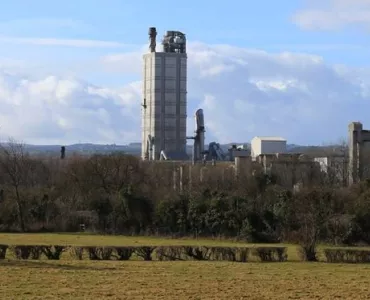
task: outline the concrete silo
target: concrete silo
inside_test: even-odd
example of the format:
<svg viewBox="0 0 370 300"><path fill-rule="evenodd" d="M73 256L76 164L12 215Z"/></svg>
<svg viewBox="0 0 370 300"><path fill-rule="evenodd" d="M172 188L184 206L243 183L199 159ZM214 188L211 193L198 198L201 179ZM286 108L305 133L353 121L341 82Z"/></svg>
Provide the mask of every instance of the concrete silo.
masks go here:
<svg viewBox="0 0 370 300"><path fill-rule="evenodd" d="M149 38L150 42L149 53L143 55L144 64L143 77L142 122L142 150L141 155L144 160L157 160L161 159L182 160L188 159L186 152L186 130L187 108L187 68L186 37L182 32L176 31L167 31L163 38L162 43L163 48L161 52L156 52L156 28L153 27L149 29Z"/></svg>

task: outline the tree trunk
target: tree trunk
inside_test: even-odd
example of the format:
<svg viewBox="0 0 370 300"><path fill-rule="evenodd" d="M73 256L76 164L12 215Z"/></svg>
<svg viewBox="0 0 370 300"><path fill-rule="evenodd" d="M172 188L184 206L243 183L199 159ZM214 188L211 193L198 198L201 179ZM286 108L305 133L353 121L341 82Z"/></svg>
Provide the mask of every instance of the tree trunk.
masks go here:
<svg viewBox="0 0 370 300"><path fill-rule="evenodd" d="M25 225L23 213L23 206L22 206L19 192L18 187L15 187L16 197L18 212L19 224L22 232L25 232Z"/></svg>

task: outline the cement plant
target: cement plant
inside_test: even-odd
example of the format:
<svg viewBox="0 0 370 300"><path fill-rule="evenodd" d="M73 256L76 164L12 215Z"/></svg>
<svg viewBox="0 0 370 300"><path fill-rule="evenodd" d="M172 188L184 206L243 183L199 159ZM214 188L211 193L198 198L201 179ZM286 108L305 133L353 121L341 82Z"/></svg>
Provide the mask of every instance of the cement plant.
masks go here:
<svg viewBox="0 0 370 300"><path fill-rule="evenodd" d="M348 142L316 153L294 150L283 136L254 136L249 143L233 143L226 147L215 141L206 141L208 112L200 107L194 112L188 112L187 93L187 37L182 31L166 31L161 43L161 52L156 50L157 29L152 26L149 30L149 52L143 56L143 92L141 102L141 143L135 143L135 154L125 151L125 146L105 145L98 151L87 151L81 155L76 151L80 146L93 149L95 145L85 144L57 147L61 154L43 155L27 152L38 147L11 142L0 146L0 252L1 294L7 299L166 299L369 299L370 227L370 184L366 146L370 141L370 130L365 130L360 122L349 123ZM189 114L194 116L193 134L188 134L187 119Z"/></svg>
<svg viewBox="0 0 370 300"><path fill-rule="evenodd" d="M232 145L227 151L223 150L218 142L210 142L207 149L205 144L206 122L206 113L200 108L194 113L195 123L194 136L186 136L187 128L186 120L187 116L187 70L186 35L179 31L166 31L161 43L161 50L157 52L157 30L152 26L149 30L149 52L143 56L143 83L142 116L141 153L142 160L157 162L162 161L173 162L174 168L174 173L178 172L179 176L174 176L181 181L186 168L190 170L198 168L191 165L201 165L199 176L203 177L207 170L218 165L230 170L237 176L252 174L258 168L262 168L265 173L278 172L279 168L289 168L300 175L294 174L287 184L293 186L305 183L304 177L316 172L328 174L334 172L334 178L343 185L359 182L365 175L364 147L370 139L370 131L363 130L361 122L354 122L349 125L349 134L348 145L342 154L312 157L299 153L287 153L287 140L281 137L265 136L257 136L252 139L249 150L243 145ZM187 140L193 141L192 154L188 155L186 150Z"/></svg>

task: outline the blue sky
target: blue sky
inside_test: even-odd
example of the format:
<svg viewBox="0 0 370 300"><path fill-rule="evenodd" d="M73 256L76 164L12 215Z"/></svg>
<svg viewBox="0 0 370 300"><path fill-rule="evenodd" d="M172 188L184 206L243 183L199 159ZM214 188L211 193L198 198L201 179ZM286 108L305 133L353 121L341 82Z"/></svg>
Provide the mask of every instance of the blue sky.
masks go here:
<svg viewBox="0 0 370 300"><path fill-rule="evenodd" d="M259 48L269 51L287 51L306 52L322 55L330 62L362 65L369 61L370 56L367 50L370 44L368 36L356 28L349 28L339 31L306 31L302 30L292 22L292 16L299 10L305 7L305 1L295 0L285 0L279 1L263 0L259 1L237 0L232 1L230 5L222 1L217 2L208 0L196 1L171 2L160 0L155 1L81 0L50 1L38 0L31 1L17 0L4 2L0 14L0 35L15 37L81 39L102 40L141 45L146 39L147 28L155 25L160 33L174 27L185 32L190 39L210 43L224 43L242 47ZM75 56L81 54L74 50Z"/></svg>
<svg viewBox="0 0 370 300"><path fill-rule="evenodd" d="M160 0L155 1L81 0L48 1L40 0L27 1L14 0L3 2L0 14L0 71L11 72L13 77L4 77L0 92L0 101L9 102L11 98L15 107L30 105L29 109L35 109L35 93L46 101L40 106L51 105L41 119L44 125L27 126L35 120L24 121L26 127L33 128L32 132L21 127L8 134L27 141L47 143L63 141L90 140L94 138L93 130L87 134L85 129L75 128L73 135L61 125L69 119L70 124L81 124L66 117L79 108L78 97L86 97L86 103L90 102L89 86L97 86L105 92L101 99L120 99L117 107L108 109L105 102L93 107L85 114L105 111L112 118L118 108L125 110L125 116L131 113L138 115L129 121L132 126L128 129L115 121L102 121L103 134L96 141L121 143L139 139L140 125L138 104L141 75L140 57L146 46L148 27L155 26L160 36L167 30L179 30L185 32L191 45L189 55L193 67L188 87L189 93L189 113L200 105L207 106L212 99L221 106L229 103L220 97L241 74L247 78L245 83L251 88L246 93L241 86L235 93L234 105L249 106L249 111L266 111L264 101L283 101L282 116L289 110L288 99L292 99L302 115L296 131L285 125L286 117L268 117L272 124L260 124L257 117L250 116L251 122L245 129L229 135L215 119L209 118L209 137L226 142L230 139L248 140L254 136L271 133L284 136L296 143L321 143L338 139L346 135L347 122L363 115L348 111L350 97L359 97L360 105L367 109L368 76L370 65L369 39L370 27L370 0L309 0L213 1L206 0L200 1L172 2ZM333 121L340 128L333 133L327 131L314 138L311 122L329 122L325 117L309 116L316 108L309 97L316 97L320 103L335 101L342 119ZM45 126L46 122L51 122L50 128L58 128L54 139L52 133L47 135L37 134L37 129ZM56 92L60 86L58 79L70 88L68 101ZM230 51L234 59L249 64L243 69L241 63L227 66L228 54L224 51ZM348 98L335 99L336 89L349 88L341 92ZM68 102L70 111L63 105L63 117L55 105ZM211 116L227 119L231 116L213 112ZM222 80L223 86L215 88L215 76ZM22 90L25 77L28 81L27 91ZM310 137L303 139L300 132L306 133ZM209 72L207 79L203 73L207 67ZM249 94L262 99L251 100ZM210 69L217 65L219 73ZM30 86L37 85L37 94ZM94 120L86 117L86 123ZM55 76L55 81L46 79ZM47 102L55 98L54 104ZM43 94L47 89L48 97ZM325 87L319 85L328 82ZM197 86L202 79L202 86ZM321 81L313 81L320 77Z"/></svg>

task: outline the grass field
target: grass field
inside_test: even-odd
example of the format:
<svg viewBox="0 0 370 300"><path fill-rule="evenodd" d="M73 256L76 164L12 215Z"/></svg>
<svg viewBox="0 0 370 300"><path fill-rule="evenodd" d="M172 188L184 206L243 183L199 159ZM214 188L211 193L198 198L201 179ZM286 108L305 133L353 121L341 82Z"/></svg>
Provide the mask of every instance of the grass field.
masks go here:
<svg viewBox="0 0 370 300"><path fill-rule="evenodd" d="M79 261L75 262L23 261L5 261L0 263L0 294L2 299L92 299L96 298L105 299L368 299L370 295L370 267L362 265L336 265L320 263L248 263L244 264L216 262L139 262L135 261L113 262Z"/></svg>
<svg viewBox="0 0 370 300"><path fill-rule="evenodd" d="M0 260L0 291L1 299L93 299L98 297L102 299L370 299L370 265L362 265L315 263L302 263L295 261L297 258L294 246L288 246L289 262L279 263L255 263L207 262L185 261L172 262L116 261L80 261L64 259L57 261L20 261L13 259ZM51 244L86 245L196 245L245 245L247 244L210 240L170 239L156 238L53 234L0 234L0 244Z"/></svg>
<svg viewBox="0 0 370 300"><path fill-rule="evenodd" d="M132 246L141 245L211 245L218 245L231 246L240 245L245 246L246 244L242 242L237 242L220 239L194 239L186 238L176 239L159 237L131 236L96 235L90 234L43 234L8 234L0 233L0 243L7 244L30 244L34 245L41 244L79 245L84 246L95 246L99 245L104 246L123 246L128 245Z"/></svg>

